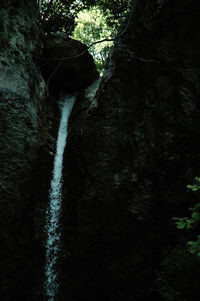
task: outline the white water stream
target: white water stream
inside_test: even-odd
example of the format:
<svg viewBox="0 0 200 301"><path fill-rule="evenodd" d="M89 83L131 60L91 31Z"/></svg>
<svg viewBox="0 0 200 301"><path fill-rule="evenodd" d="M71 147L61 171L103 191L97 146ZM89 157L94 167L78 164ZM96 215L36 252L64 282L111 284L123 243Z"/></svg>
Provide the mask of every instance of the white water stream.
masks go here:
<svg viewBox="0 0 200 301"><path fill-rule="evenodd" d="M67 138L68 132L67 128L68 126L68 120L74 104L75 100L75 96L67 95L60 102L61 116L57 140L56 153L54 161L53 175L51 183L50 193L49 198L50 203L46 213L46 228L47 232L46 251L45 279L45 283L44 287L45 291L45 295L48 301L54 301L59 287L58 276L59 273L58 268L58 261L60 253L60 242L61 234L59 224L60 226L60 221L62 197L62 178L63 160L63 156Z"/></svg>

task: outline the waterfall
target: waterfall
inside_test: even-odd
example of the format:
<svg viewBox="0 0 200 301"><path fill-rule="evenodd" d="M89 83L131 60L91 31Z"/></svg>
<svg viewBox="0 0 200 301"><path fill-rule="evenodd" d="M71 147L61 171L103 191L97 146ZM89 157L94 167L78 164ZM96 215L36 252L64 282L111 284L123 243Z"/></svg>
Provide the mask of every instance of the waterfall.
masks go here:
<svg viewBox="0 0 200 301"><path fill-rule="evenodd" d="M58 269L57 269L60 252L60 243L61 233L59 228L61 211L62 193L62 178L63 160L63 156L67 138L68 132L67 128L68 124L68 120L74 104L75 100L75 96L69 95L62 98L59 104L61 111L61 116L58 134L56 149L56 153L54 161L54 165L52 178L49 199L49 206L46 213L46 229L47 233L46 250L45 280L45 286L44 284L45 293L48 301L54 301L58 290L59 285L58 280Z"/></svg>

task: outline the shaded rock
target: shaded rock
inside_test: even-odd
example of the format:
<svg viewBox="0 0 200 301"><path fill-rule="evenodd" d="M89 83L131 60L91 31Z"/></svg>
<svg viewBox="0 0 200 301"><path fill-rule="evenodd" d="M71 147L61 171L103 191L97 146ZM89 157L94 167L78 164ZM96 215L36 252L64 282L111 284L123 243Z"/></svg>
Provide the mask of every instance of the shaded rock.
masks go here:
<svg viewBox="0 0 200 301"><path fill-rule="evenodd" d="M200 67L200 47L198 31L200 21L197 11L197 3L186 0L178 1L138 1L138 6L134 9L130 24L113 51L109 68L104 75L96 92L91 88L95 95L91 98L91 93L79 97L72 114L68 143L65 155L64 181L65 185L63 216L63 258L60 300L68 299L82 301L98 300L141 301L171 300L164 295L163 290L158 290L155 285L157 278L156 273L166 253L170 253L179 241L180 236L172 222L171 217L183 215L193 201L193 197L186 192L186 185L192 182L193 177L199 175L200 124L199 87L198 74ZM180 289L181 285L185 286L184 281L177 286L180 293L179 300L191 300L188 296L200 298L200 292L196 285L188 287L190 291ZM188 271L182 269L183 274ZM170 277L166 273L163 277ZM189 277L183 277L188 281Z"/></svg>
<svg viewBox="0 0 200 301"><path fill-rule="evenodd" d="M34 2L18 1L1 1L0 20L0 46L1 50L0 59L0 163L0 269L0 297L1 301L33 300L41 300L42 292L43 266L43 237L42 229L44 217L44 207L45 199L43 193L46 184L45 179L42 185L39 180L43 179L43 171L38 168L45 165L39 156L43 154L44 122L41 113L45 90L45 83L34 59L40 55L41 49L39 42L39 31L37 19L38 12ZM42 203L38 194L41 188ZM41 166L37 166L39 162Z"/></svg>
<svg viewBox="0 0 200 301"><path fill-rule="evenodd" d="M98 78L99 75L97 71L92 57L87 50L87 46L78 41L71 39L65 39L58 37L51 38L46 39L44 49L42 64L45 63L41 68L45 79L49 82L52 90L64 90L70 92L76 92L82 90L89 85Z"/></svg>

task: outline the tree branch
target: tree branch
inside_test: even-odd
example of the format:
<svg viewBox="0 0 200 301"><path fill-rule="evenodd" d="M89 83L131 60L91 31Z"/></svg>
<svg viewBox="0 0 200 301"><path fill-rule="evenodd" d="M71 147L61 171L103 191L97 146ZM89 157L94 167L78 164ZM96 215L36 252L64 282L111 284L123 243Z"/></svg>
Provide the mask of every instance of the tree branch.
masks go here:
<svg viewBox="0 0 200 301"><path fill-rule="evenodd" d="M91 48L92 46L97 44L100 43L107 41L113 41L116 39L114 38L106 38L92 43L88 46L87 45L87 49Z"/></svg>

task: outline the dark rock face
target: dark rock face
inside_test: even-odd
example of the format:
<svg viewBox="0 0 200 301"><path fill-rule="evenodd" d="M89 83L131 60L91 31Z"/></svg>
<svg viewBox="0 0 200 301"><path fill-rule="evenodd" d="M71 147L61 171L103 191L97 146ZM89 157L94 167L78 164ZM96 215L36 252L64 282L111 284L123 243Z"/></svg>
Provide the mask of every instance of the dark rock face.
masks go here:
<svg viewBox="0 0 200 301"><path fill-rule="evenodd" d="M183 290L184 283L190 279L183 268L177 277L182 277L182 282L178 280L174 283L176 295L173 299L159 288L156 273L166 255L173 266L173 260L177 262L180 252L171 257L170 253L179 242L179 234L171 220L172 216L182 216L191 203L191 195L186 193L186 185L191 182L194 176L199 175L200 123L199 93L200 47L198 30L200 21L196 3L187 0L177 1L140 1L133 14L128 28L113 51L110 66L99 83L94 86L77 100L71 119L71 126L65 158L65 168L64 172L65 192L63 214L63 275L59 300L115 300L125 301L188 300L192 301L200 299L200 293L196 286ZM168 272L164 272L164 277L170 277ZM200 264L196 263L196 272Z"/></svg>
<svg viewBox="0 0 200 301"><path fill-rule="evenodd" d="M43 172L38 170L37 164L41 162L41 150L43 134L43 126L41 112L45 89L45 84L33 58L38 56L40 51L39 42L39 32L37 24L37 11L34 2L18 1L1 1L0 11L1 29L0 45L1 49L0 62L0 122L1 126L0 151L0 246L0 297L1 301L34 300L40 300L43 272L43 261L41 237L42 211L41 203L39 208L39 192L45 182L40 183L43 177Z"/></svg>
<svg viewBox="0 0 200 301"><path fill-rule="evenodd" d="M97 79L99 75L96 69L92 56L88 53L86 45L85 45L78 41L71 39L64 39L61 35L50 39L46 39L44 49L43 58L42 62L43 62L42 72L46 80L49 81L51 91L60 90L71 92L76 92L82 90L86 87L90 85L93 81Z"/></svg>

